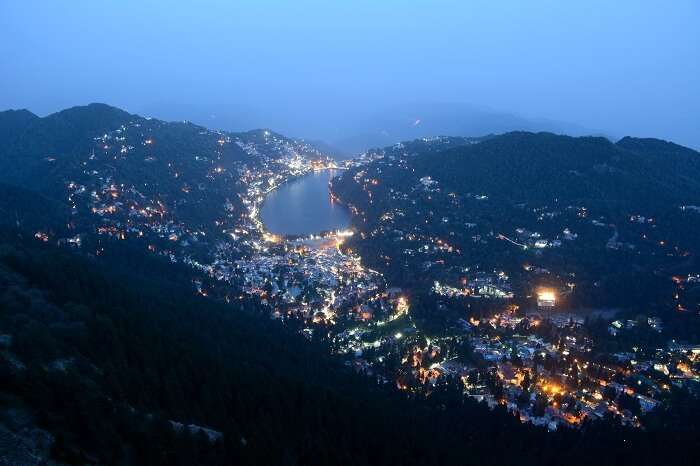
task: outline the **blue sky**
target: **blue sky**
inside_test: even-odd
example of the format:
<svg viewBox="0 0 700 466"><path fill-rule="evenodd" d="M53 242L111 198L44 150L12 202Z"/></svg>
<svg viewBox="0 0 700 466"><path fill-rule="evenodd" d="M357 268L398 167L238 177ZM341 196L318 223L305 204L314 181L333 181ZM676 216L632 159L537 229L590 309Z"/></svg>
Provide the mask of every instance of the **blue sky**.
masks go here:
<svg viewBox="0 0 700 466"><path fill-rule="evenodd" d="M409 101L466 103L531 117L567 121L620 136L627 134L661 137L700 148L700 2L696 0L478 1L419 0L285 1L66 1L0 0L0 108L27 108L40 114L99 100L140 113L166 104L239 114L242 124L270 121L266 126L311 133L325 120Z"/></svg>

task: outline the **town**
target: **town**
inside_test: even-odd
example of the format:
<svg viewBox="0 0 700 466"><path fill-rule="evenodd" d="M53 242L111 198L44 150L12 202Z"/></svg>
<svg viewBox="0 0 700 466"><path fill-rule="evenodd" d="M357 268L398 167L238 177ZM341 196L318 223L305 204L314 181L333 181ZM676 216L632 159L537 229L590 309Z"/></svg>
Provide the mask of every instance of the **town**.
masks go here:
<svg viewBox="0 0 700 466"><path fill-rule="evenodd" d="M565 270L542 259L544 254L595 238L609 251L647 251L654 247L680 257L688 253L677 244L670 247L658 238L655 218L633 214L624 229L593 215L588 206L520 207L522 225L498 231L469 216L458 217L464 205L489 207L488 193L457 195L429 176L421 177L409 191L381 190L388 170L411 171L405 146L394 148L403 155L370 152L340 165L307 144L265 130L235 135L192 127L210 151L174 159L156 137L159 123L148 121L122 127L94 139L94 146L82 163L82 177L65 182L66 195L76 220L68 236L57 241L81 248L89 222L79 225L83 213L93 219L96 237L111 241L139 240L150 252L184 264L223 287L218 292L202 279L193 279L193 291L201 296L256 300L275 318L313 339L322 341L353 370L417 396L429 396L440 384L459 384L464 395L492 406L504 405L522 420L554 430L563 425L576 426L587 420L611 418L629 426L642 427L641 417L669 400L673 390L696 390L700 381L700 346L667 341L644 346L628 335L660 335L665 323L661 317L618 318L615 309L583 313L571 312L579 289L586 288L587 270ZM345 202L360 228L287 238L267 231L259 215L265 196L280 186L318 170L341 169L366 198L366 206ZM169 175L140 185L128 183L119 163L134 158ZM485 260L474 252L490 246L530 257L517 266ZM674 277L675 297L680 310L684 291L700 286L697 273ZM363 244L387 237L397 244L376 254L363 254ZM394 274L399 264L421 272L426 279L410 287L411 279ZM392 207L374 219L368 209L379 195L388 197ZM455 144L454 140L438 138L418 142L424 146ZM425 205L451 205L452 213L443 215ZM622 241L632 227L643 242ZM341 203L346 196L332 186L329 195ZM424 217L436 228L423 228L414 219ZM40 241L53 240L47 231L35 233ZM531 215L540 226L535 231L526 217ZM426 314L442 314L426 325ZM100 255L102 239L97 241L94 255ZM197 207L213 203L219 204L216 209ZM686 206L678 214L695 213ZM459 143L477 144L478 140L464 140Z"/></svg>

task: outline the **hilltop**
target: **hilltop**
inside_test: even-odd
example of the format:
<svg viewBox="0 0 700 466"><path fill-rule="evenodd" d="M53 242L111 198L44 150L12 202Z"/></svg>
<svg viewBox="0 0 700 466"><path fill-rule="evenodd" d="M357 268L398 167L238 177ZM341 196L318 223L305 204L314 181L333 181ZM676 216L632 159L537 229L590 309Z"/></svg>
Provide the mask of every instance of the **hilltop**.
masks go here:
<svg viewBox="0 0 700 466"><path fill-rule="evenodd" d="M489 193L492 197L527 202L550 202L554 199L570 203L589 199L611 202L635 203L642 205L659 202L688 202L700 197L700 153L662 140L625 138L616 143L600 137L573 137L544 133L513 132L490 138L482 143L452 148L436 157L417 157L414 168L460 191Z"/></svg>

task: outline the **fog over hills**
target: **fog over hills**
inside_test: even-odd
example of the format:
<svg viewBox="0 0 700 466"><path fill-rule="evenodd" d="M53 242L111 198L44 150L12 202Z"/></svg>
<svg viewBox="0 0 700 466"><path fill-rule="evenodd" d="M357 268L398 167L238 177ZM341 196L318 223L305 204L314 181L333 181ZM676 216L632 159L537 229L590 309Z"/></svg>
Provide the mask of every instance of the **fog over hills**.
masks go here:
<svg viewBox="0 0 700 466"><path fill-rule="evenodd" d="M270 115L245 106L233 105L191 105L168 103L154 103L143 107L139 113L169 120L187 120L206 127L231 131L240 131L257 127L270 127L283 133L311 140L338 158L344 159L372 148L387 146L398 142L419 138L443 135L475 137L512 131L546 131L574 136L599 134L614 137L599 129L591 129L572 123L541 118L532 118L462 102L436 101L411 101L390 105L382 105L326 115L322 111L318 114L304 114L294 119L283 109Z"/></svg>
<svg viewBox="0 0 700 466"><path fill-rule="evenodd" d="M519 130L526 131L546 131L571 135L585 135L600 132L586 129L578 125L564 122L529 118L509 113L457 102L415 102L393 106L382 111L372 112L367 118L357 122L347 137L333 141L334 145L353 152L360 152L371 147L382 147L401 141L412 140L418 138L442 135L474 137Z"/></svg>
<svg viewBox="0 0 700 466"><path fill-rule="evenodd" d="M594 0L572 4L546 0L534 2L463 2L452 0L405 2L323 2L318 0L214 2L208 6L159 2L101 5L79 0L69 4L29 0L25 2L1 2L0 31L5 73L0 78L0 108L26 108L41 116L74 105L105 101L134 113L166 119L187 119L205 126L237 131L263 126L293 136L325 141L349 150L418 136L409 127L419 118L425 126L446 135L531 130L571 133L572 128L561 128L538 119L577 123L592 132L618 137L627 135L662 138L695 148L700 147L697 124L700 109L698 44L700 39L697 23L700 13L698 1L650 2ZM459 101L477 107L480 124L429 126L434 118L474 113ZM505 112L528 122L499 114L496 125L483 115ZM452 109L435 110L435 102L446 102ZM396 120L405 131L397 135Z"/></svg>

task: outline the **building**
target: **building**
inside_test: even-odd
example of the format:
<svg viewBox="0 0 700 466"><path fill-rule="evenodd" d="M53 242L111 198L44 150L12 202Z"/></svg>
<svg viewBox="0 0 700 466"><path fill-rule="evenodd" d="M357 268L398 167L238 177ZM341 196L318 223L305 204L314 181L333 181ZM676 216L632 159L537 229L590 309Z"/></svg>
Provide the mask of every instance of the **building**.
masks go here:
<svg viewBox="0 0 700 466"><path fill-rule="evenodd" d="M540 290L537 294L537 304L538 308L543 309L553 309L556 305L556 293L552 290Z"/></svg>

